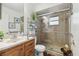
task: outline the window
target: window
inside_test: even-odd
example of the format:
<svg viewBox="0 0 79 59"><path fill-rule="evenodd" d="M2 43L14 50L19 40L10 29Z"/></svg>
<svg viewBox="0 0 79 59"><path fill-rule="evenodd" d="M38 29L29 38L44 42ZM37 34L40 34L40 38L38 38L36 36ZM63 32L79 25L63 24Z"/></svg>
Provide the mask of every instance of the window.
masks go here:
<svg viewBox="0 0 79 59"><path fill-rule="evenodd" d="M49 25L59 25L59 17L51 17L53 18L49 18Z"/></svg>

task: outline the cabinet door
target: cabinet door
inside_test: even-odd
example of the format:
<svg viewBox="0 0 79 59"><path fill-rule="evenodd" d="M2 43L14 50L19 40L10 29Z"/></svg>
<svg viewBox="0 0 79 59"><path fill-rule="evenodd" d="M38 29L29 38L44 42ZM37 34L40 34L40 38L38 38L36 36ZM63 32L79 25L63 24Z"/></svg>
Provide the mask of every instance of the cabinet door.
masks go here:
<svg viewBox="0 0 79 59"><path fill-rule="evenodd" d="M24 48L24 52L25 50L24 55L27 56L33 56L35 48L35 44L34 40L32 40L30 41L25 43Z"/></svg>
<svg viewBox="0 0 79 59"><path fill-rule="evenodd" d="M20 56L24 55L24 51L23 47L25 46L22 45L20 46L19 46L9 49L5 52L0 55L4 56Z"/></svg>
<svg viewBox="0 0 79 59"><path fill-rule="evenodd" d="M34 54L34 49L35 51L34 46L33 44L31 47L30 45L28 49L26 46L25 52L25 56L33 56Z"/></svg>

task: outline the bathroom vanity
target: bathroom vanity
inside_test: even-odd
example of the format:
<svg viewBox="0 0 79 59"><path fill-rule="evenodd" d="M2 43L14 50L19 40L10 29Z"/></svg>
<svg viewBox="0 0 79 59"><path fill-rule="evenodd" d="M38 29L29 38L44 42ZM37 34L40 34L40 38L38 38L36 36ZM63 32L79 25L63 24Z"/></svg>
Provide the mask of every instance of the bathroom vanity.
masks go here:
<svg viewBox="0 0 79 59"><path fill-rule="evenodd" d="M9 44L5 46L0 49L0 56L33 56L34 54L35 44L35 40L33 39L29 39L31 40L23 40L18 42L12 43L14 44L10 43L11 44L7 43Z"/></svg>

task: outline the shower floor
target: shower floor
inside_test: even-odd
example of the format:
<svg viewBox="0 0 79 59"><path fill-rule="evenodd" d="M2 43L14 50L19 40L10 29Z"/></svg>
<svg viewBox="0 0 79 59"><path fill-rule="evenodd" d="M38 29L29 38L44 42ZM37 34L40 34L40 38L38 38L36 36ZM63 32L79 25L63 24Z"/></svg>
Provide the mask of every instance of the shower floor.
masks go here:
<svg viewBox="0 0 79 59"><path fill-rule="evenodd" d="M63 56L63 54L60 49L62 48L58 46L48 46L50 45L46 46L47 55L48 54L50 54L54 56Z"/></svg>

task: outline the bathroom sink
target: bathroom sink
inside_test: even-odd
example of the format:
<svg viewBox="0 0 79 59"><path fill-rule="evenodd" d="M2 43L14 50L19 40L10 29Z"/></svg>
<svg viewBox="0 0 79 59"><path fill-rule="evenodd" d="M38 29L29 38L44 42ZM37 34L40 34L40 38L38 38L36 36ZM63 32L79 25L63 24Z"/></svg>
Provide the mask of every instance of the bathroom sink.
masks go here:
<svg viewBox="0 0 79 59"><path fill-rule="evenodd" d="M6 43L13 43L19 41L17 40L8 40L10 41L6 41Z"/></svg>
<svg viewBox="0 0 79 59"><path fill-rule="evenodd" d="M11 38L4 39L0 41L0 51L5 49L8 48L15 46L18 44L20 44L28 40L26 38L28 37L21 37L22 38L9 39Z"/></svg>
<svg viewBox="0 0 79 59"><path fill-rule="evenodd" d="M5 39L1 42L8 43L13 43L19 41L21 39Z"/></svg>
<svg viewBox="0 0 79 59"><path fill-rule="evenodd" d="M9 46L9 45L3 42L0 42L0 50L5 47Z"/></svg>
<svg viewBox="0 0 79 59"><path fill-rule="evenodd" d="M27 36L18 36L20 37L9 39L11 38L3 39L2 42L7 43L11 43L9 44L13 43L11 44L16 43L17 43L27 40Z"/></svg>

